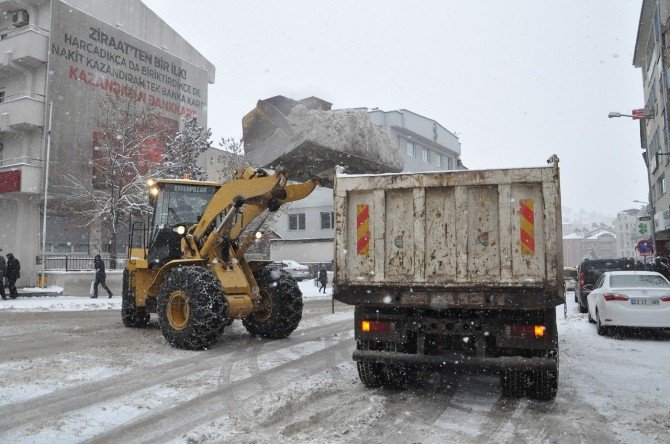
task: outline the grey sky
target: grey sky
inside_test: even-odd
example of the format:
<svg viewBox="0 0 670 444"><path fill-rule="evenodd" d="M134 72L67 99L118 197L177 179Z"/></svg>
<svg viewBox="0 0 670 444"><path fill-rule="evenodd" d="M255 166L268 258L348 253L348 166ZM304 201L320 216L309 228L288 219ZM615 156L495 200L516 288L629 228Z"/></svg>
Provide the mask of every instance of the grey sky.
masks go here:
<svg viewBox="0 0 670 444"><path fill-rule="evenodd" d="M553 152L561 158L564 219L570 219L578 212L599 212L613 217L619 210L636 206L632 201L647 199L647 182L639 142L639 125L628 119L607 119L608 111L628 112L643 105L641 73L631 65L641 2L620 0L582 1L392 1L236 1L192 0L187 7L179 0L144 0L146 4L182 35L217 67L216 83L209 88L209 125L216 136L241 136L241 119L259 99L279 94L297 98L315 95L333 102L335 107L378 107L385 110L405 108L435 119L461 137L463 162L471 169L542 165Z"/></svg>

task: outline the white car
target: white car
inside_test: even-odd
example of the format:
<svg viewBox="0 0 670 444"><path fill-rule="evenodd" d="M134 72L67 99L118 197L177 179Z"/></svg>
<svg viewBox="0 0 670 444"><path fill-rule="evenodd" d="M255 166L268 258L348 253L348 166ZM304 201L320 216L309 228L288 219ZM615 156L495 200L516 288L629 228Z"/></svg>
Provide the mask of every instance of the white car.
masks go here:
<svg viewBox="0 0 670 444"><path fill-rule="evenodd" d="M310 274L309 267L301 264L293 260L283 260L274 262L275 265L287 272L297 281L300 281L311 278L314 277Z"/></svg>
<svg viewBox="0 0 670 444"><path fill-rule="evenodd" d="M670 328L670 282L659 273L646 271L614 271L603 273L593 287L587 298L589 321L597 324L597 331L599 335L607 335L611 327L618 326L652 328Z"/></svg>

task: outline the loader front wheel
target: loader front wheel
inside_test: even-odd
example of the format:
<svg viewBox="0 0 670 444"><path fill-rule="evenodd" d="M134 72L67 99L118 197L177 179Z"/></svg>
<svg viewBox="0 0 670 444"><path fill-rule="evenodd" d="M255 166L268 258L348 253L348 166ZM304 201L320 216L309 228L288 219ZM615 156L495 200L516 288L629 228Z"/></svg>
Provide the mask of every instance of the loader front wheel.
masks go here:
<svg viewBox="0 0 670 444"><path fill-rule="evenodd" d="M222 332L226 321L227 303L224 290L220 282L209 269L193 266L191 267L180 267L173 269L161 286L157 299L159 322L163 335L172 346L183 349L196 350L206 348L214 344Z"/></svg>
<svg viewBox="0 0 670 444"><path fill-rule="evenodd" d="M256 311L243 320L243 324L249 333L271 339L283 339L288 337L297 327L302 317L303 301L301 292L294 278L287 272L270 267L265 267L254 274L263 299L261 304Z"/></svg>
<svg viewBox="0 0 670 444"><path fill-rule="evenodd" d="M150 315L146 307L137 307L136 305L134 288L131 285L129 272L126 268L123 273L122 300L122 305L121 312L123 325L126 327L131 327L142 328L147 326L150 319Z"/></svg>

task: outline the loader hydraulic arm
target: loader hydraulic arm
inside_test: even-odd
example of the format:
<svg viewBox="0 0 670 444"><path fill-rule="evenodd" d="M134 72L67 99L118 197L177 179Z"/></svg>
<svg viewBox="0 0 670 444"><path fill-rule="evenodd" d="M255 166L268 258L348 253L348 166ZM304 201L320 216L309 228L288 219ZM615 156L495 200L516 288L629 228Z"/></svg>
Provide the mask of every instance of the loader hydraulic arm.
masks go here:
<svg viewBox="0 0 670 444"><path fill-rule="evenodd" d="M236 240L243 231L266 210L275 211L284 203L302 199L310 194L319 182L315 179L303 183L286 185L286 176L282 173L271 174L263 170L249 168L236 174L237 178L223 185L213 196L203 215L198 223L189 230L189 235L193 237L196 245L203 245L200 249L200 257L209 257L219 244L222 239ZM214 230L208 231L220 214L224 214L224 218Z"/></svg>

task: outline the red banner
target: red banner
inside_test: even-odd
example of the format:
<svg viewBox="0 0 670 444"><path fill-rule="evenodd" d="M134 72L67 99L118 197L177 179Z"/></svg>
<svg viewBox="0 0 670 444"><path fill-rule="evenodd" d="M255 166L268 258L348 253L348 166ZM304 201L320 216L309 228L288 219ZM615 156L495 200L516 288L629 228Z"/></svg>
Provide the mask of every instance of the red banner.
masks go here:
<svg viewBox="0 0 670 444"><path fill-rule="evenodd" d="M0 193L17 192L21 190L21 170L12 170L8 171L0 172Z"/></svg>

